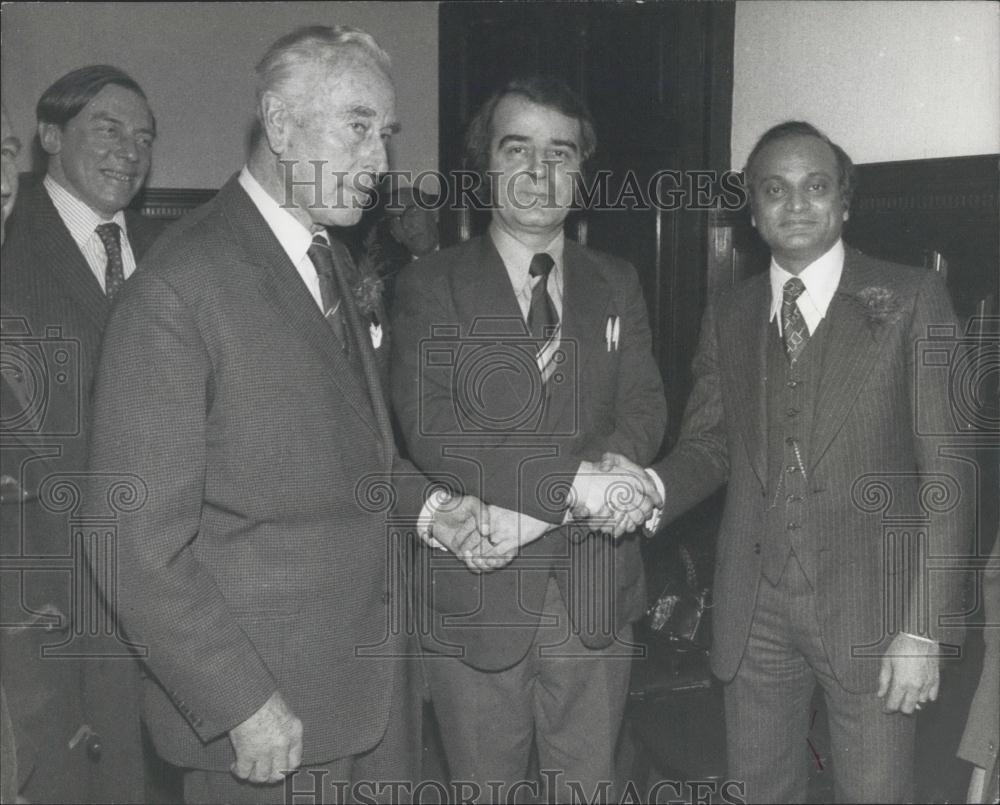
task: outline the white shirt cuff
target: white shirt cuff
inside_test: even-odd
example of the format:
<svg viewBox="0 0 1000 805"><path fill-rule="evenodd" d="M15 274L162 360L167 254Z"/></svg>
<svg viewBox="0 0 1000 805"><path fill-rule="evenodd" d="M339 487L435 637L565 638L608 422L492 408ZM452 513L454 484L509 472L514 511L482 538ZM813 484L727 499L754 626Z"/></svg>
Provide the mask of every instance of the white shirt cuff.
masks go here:
<svg viewBox="0 0 1000 805"><path fill-rule="evenodd" d="M662 517L662 509L654 509L649 518L644 525L645 529L649 534L653 534L658 528ZM659 476L651 468L646 468L645 471L652 480L662 500L665 500L665 488L663 483Z"/></svg>
<svg viewBox="0 0 1000 805"><path fill-rule="evenodd" d="M920 641L926 642L936 646L937 645L937 641L927 637L906 632L901 632L901 634L913 639Z"/></svg>
<svg viewBox="0 0 1000 805"><path fill-rule="evenodd" d="M581 461L580 465L573 481L571 493L571 498L568 502L567 510L564 515L563 524L570 523L573 519L572 508L587 501L590 491L594 470L594 466L591 462Z"/></svg>
<svg viewBox="0 0 1000 805"><path fill-rule="evenodd" d="M431 534L434 519L440 507L451 499L452 495L448 491L438 488L429 495L417 519L417 532L419 537L429 546L437 550L449 550Z"/></svg>

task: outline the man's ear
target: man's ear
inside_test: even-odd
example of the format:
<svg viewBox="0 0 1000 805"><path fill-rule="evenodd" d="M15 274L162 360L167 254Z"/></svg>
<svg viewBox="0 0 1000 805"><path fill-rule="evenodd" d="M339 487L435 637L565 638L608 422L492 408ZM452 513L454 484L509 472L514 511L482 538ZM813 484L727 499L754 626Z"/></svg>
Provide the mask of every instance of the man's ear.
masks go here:
<svg viewBox="0 0 1000 805"><path fill-rule="evenodd" d="M275 92L264 92L261 98L260 105L260 114L262 130L272 152L278 155L283 154L288 146L291 128L294 123L294 116L286 100Z"/></svg>
<svg viewBox="0 0 1000 805"><path fill-rule="evenodd" d="M38 135L40 143L44 151L50 155L55 155L61 152L61 146L62 130L60 126L54 123L40 122L38 125Z"/></svg>
<svg viewBox="0 0 1000 805"><path fill-rule="evenodd" d="M842 220L846 223L849 219L850 215L849 206L845 204Z"/></svg>

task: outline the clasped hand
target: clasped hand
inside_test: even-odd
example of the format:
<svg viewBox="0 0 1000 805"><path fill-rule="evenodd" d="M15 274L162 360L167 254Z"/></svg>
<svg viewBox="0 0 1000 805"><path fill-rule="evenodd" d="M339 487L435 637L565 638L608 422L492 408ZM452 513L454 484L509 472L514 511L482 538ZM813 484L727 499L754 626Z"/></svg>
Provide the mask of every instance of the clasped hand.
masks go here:
<svg viewBox="0 0 1000 805"><path fill-rule="evenodd" d="M663 499L649 474L636 464L620 454L606 452L599 463L583 462L578 473L578 483L574 488L574 492L583 491L572 503L570 509L575 520L586 521L592 529L610 534L617 538L640 527L649 520L655 509L663 508Z"/></svg>
<svg viewBox="0 0 1000 805"><path fill-rule="evenodd" d="M512 561L522 547L540 538L553 525L520 513L487 504L472 496L455 496L439 505L432 523L430 536L441 546L450 551L476 573L487 572L503 567ZM663 500L652 479L643 469L620 454L606 452L599 463L581 462L569 501L569 509L573 519L586 522L590 528L619 537L642 526L655 510L663 506Z"/></svg>
<svg viewBox="0 0 1000 805"><path fill-rule="evenodd" d="M479 573L498 569L512 561L521 547L541 537L551 526L547 523L513 511L484 503L472 496L457 496L439 505L434 517L430 536L462 561L472 572Z"/></svg>

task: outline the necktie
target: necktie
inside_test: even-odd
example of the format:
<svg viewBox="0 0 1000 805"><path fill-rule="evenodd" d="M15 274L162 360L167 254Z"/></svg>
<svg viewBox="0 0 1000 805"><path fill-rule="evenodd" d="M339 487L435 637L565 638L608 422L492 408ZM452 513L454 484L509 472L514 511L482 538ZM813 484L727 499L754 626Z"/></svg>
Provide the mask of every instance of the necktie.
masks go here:
<svg viewBox="0 0 1000 805"><path fill-rule="evenodd" d="M797 303L797 299L805 289L803 282L797 277L793 277L786 282L783 288L782 309L782 331L786 354L790 363L794 363L805 347L809 336L808 329Z"/></svg>
<svg viewBox="0 0 1000 805"><path fill-rule="evenodd" d="M554 260L548 253L536 253L532 258L529 269L530 276L538 278L532 289L527 324L533 338L538 341L541 349L552 334L559 322L559 318L547 288L548 277L554 265Z"/></svg>
<svg viewBox="0 0 1000 805"><path fill-rule="evenodd" d="M350 342L340 286L330 245L321 235L316 235L307 253L317 272L320 287L324 316L340 343L345 352L350 353Z"/></svg>
<svg viewBox="0 0 1000 805"><path fill-rule="evenodd" d="M113 299L124 283L124 267L121 246L121 229L117 223L109 222L97 226L96 231L107 253L107 261L105 275L105 293L109 300Z"/></svg>

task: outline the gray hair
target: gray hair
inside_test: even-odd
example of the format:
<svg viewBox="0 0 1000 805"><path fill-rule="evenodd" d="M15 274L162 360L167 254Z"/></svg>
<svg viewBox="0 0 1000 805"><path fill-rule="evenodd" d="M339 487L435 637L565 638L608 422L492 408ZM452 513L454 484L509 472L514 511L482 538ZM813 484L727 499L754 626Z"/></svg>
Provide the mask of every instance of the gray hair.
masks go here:
<svg viewBox="0 0 1000 805"><path fill-rule="evenodd" d="M391 59L371 35L361 30L346 26L323 26L317 25L300 28L282 37L271 46L255 67L257 82L256 91L258 106L264 93L270 91L278 93L290 101L294 109L301 111L304 106L305 90L295 84L301 80L302 68L324 66L331 67L350 50L361 51L374 61L384 71L389 72L391 65Z"/></svg>

